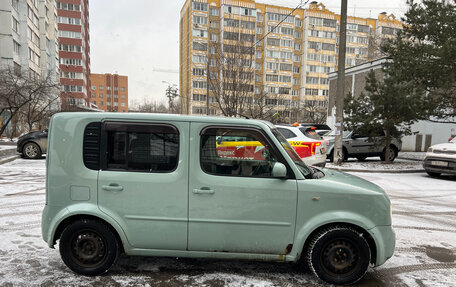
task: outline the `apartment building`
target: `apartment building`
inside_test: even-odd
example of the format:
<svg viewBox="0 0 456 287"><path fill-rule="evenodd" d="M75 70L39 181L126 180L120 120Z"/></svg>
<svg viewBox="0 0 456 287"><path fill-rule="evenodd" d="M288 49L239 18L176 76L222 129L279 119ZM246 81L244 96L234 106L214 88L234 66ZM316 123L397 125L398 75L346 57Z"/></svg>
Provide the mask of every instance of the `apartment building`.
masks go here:
<svg viewBox="0 0 456 287"><path fill-rule="evenodd" d="M90 78L91 84L91 96L90 100L91 106L97 108L106 112L128 112L128 76L123 76L116 74L91 74Z"/></svg>
<svg viewBox="0 0 456 287"><path fill-rule="evenodd" d="M41 76L45 77L49 74L57 76L58 72L57 24L56 23L57 13L55 0L28 0L24 1L16 0L5 0L0 2L0 65L2 68L11 67L16 71L34 76Z"/></svg>
<svg viewBox="0 0 456 287"><path fill-rule="evenodd" d="M88 0L57 0L58 25L59 41L60 73L60 82L62 86L61 94L62 110L72 110L79 107L86 107L89 105L90 91L90 49L89 26L89 8Z"/></svg>
<svg viewBox="0 0 456 287"><path fill-rule="evenodd" d="M252 0L187 0L181 9L180 30L180 98L181 112L187 114L207 114L207 102L209 102L210 114L221 114L216 104L215 91L208 88L211 78L220 76L220 80L231 73L211 73L212 67L223 65L211 55L217 53L217 46L222 52L230 52L239 47L250 48L253 63L250 71L253 75L246 84L251 86L249 95L254 99L257 94L267 93L267 100L281 116L294 120L293 111L298 111L304 106L327 107L329 86L328 73L336 71L338 65L337 60L340 25L340 15L328 10L322 3L313 2L305 9L300 9L257 3ZM381 13L378 19L347 17L347 37L346 68L375 59L375 43L394 34L402 26L393 16ZM209 67L209 81L206 76ZM245 58L245 54L238 57ZM222 89L226 85L221 83Z"/></svg>

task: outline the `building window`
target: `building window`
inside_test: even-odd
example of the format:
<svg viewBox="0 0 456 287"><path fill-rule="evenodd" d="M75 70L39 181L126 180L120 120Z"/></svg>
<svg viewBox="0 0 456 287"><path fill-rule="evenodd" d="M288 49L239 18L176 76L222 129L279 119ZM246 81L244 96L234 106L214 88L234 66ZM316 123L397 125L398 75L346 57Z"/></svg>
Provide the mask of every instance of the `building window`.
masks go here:
<svg viewBox="0 0 456 287"><path fill-rule="evenodd" d="M210 15L213 16L219 16L219 9L217 8L210 8Z"/></svg>
<svg viewBox="0 0 456 287"><path fill-rule="evenodd" d="M19 55L20 49L20 44L14 40L13 41L13 47L14 51L13 49L15 55Z"/></svg>
<svg viewBox="0 0 456 287"><path fill-rule="evenodd" d="M104 90L104 86L100 85L99 88L99 90Z"/></svg>
<svg viewBox="0 0 456 287"><path fill-rule="evenodd" d="M200 11L208 11L208 4L206 3L194 2L192 3L193 5L193 10Z"/></svg>
<svg viewBox="0 0 456 287"><path fill-rule="evenodd" d="M12 19L12 30L17 33L18 33L18 29L19 23L13 16Z"/></svg>
<svg viewBox="0 0 456 287"><path fill-rule="evenodd" d="M208 20L207 17L199 16L195 16L194 14L193 19L193 24L201 24L206 25L208 24Z"/></svg>
<svg viewBox="0 0 456 287"><path fill-rule="evenodd" d="M124 92L125 92L126 88L125 87L121 87L121 91Z"/></svg>
<svg viewBox="0 0 456 287"><path fill-rule="evenodd" d="M104 96L101 92L99 95L99 98L103 98Z"/></svg>

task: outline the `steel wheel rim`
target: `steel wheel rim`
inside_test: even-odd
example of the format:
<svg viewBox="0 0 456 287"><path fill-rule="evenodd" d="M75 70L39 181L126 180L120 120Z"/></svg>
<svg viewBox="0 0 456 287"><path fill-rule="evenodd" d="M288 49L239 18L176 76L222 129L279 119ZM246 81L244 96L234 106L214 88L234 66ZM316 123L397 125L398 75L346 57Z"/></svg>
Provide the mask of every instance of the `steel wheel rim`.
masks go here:
<svg viewBox="0 0 456 287"><path fill-rule="evenodd" d="M389 152L389 159L391 162L394 158L394 150L390 149Z"/></svg>
<svg viewBox="0 0 456 287"><path fill-rule="evenodd" d="M333 276L347 276L355 272L361 263L359 254L359 250L353 242L347 239L337 239L332 241L325 245L321 254L321 265L325 271Z"/></svg>
<svg viewBox="0 0 456 287"><path fill-rule="evenodd" d="M29 157L36 157L38 153L38 149L35 145L31 144L30 144L26 146L25 151L26 155Z"/></svg>
<svg viewBox="0 0 456 287"><path fill-rule="evenodd" d="M70 249L71 255L75 262L79 265L85 267L95 267L104 261L107 256L107 252L106 243L102 236L101 236L96 232L92 230L87 230L76 233L73 237L72 236Z"/></svg>

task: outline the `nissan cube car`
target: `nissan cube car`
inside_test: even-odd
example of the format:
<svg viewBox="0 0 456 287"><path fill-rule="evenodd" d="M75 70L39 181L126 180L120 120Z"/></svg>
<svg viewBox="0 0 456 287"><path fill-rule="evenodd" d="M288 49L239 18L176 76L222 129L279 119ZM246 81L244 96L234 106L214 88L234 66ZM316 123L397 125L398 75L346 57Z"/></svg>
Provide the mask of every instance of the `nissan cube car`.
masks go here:
<svg viewBox="0 0 456 287"><path fill-rule="evenodd" d="M147 114L93 113L59 113L52 117L49 130L46 183L46 203L42 216L42 236L51 248L58 242L61 259L74 272L85 275L99 275L109 270L120 254L145 256L200 257L306 263L318 278L333 284L348 284L358 281L368 270L369 265L379 266L394 254L395 234L391 225L391 207L389 198L381 188L363 179L339 172L307 166L277 129L269 122L244 119Z"/></svg>

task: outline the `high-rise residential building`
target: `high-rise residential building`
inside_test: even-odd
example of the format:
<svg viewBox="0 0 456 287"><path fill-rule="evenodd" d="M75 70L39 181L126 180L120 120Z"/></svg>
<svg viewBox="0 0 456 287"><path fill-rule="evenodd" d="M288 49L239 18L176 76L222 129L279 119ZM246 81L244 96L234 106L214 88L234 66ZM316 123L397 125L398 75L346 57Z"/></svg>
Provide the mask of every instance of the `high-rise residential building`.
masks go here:
<svg viewBox="0 0 456 287"><path fill-rule="evenodd" d="M268 93L267 101L281 115L293 119L292 110L299 111L301 106L310 105L323 108L327 106L328 92L328 73L337 70L337 60L340 25L340 15L330 11L321 3L313 2L305 9L300 9L257 3L253 0L187 0L181 9L180 30L180 103L181 112L187 114L206 114L208 101L211 114L220 114L216 102L213 85L208 84L212 77L232 77L231 73L220 68L216 74L211 70L218 66L227 66L229 60L220 61L220 51L229 53L241 47L251 55L239 54L235 57L242 59L250 57L250 61L246 61L252 68L243 72L250 79L244 83L250 86L248 96L252 96L255 105L255 94ZM347 17L347 35L346 68L375 59L375 48L379 40L394 34L403 25L391 15L387 16L383 13L376 19L353 17ZM221 81L220 89L234 87ZM209 81L206 76L209 67ZM209 102L206 96L209 92Z"/></svg>
<svg viewBox="0 0 456 287"><path fill-rule="evenodd" d="M99 109L103 110L107 112L128 112L128 76L123 76L116 74L91 74L91 97L90 101L92 107L95 106Z"/></svg>
<svg viewBox="0 0 456 287"><path fill-rule="evenodd" d="M32 76L39 76L46 77L50 74L58 79L58 52L57 45L58 41L56 20L57 16L56 4L55 0L5 0L0 2L0 64L1 68L11 67L17 72L28 74Z"/></svg>
<svg viewBox="0 0 456 287"><path fill-rule="evenodd" d="M86 107L89 105L90 89L90 49L89 26L89 5L88 0L57 0L59 44L60 68L60 82L62 86L61 96L62 110L71 110L78 107Z"/></svg>

